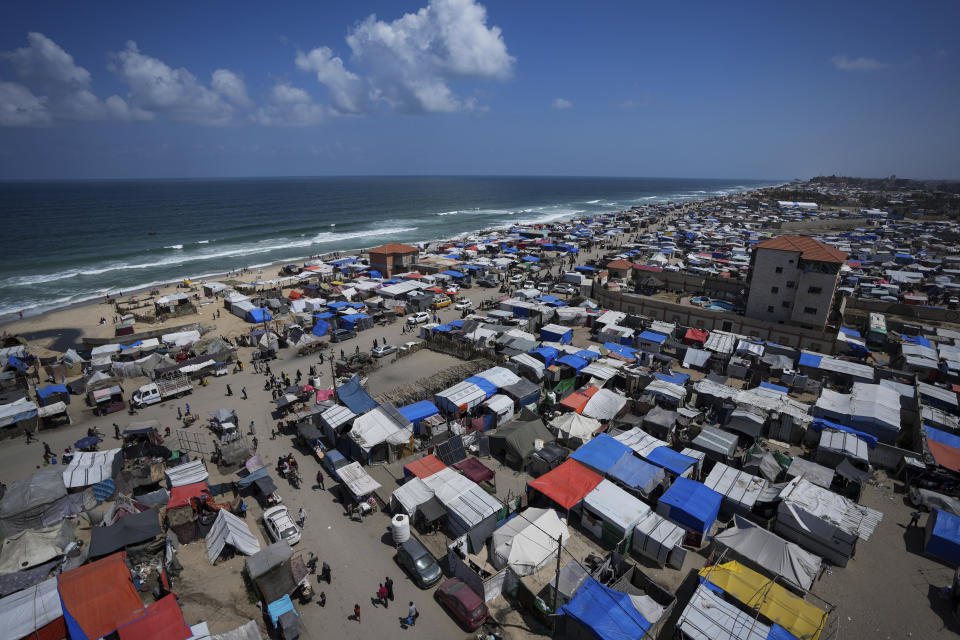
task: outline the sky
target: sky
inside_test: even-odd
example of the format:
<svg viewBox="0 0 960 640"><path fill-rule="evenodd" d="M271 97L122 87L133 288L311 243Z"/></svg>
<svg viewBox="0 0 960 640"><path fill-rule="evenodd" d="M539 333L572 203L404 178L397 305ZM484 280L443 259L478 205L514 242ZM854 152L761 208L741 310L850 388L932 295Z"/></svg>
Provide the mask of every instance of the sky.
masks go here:
<svg viewBox="0 0 960 640"><path fill-rule="evenodd" d="M0 179L219 177L331 175L547 175L791 179L826 174L960 179L960 45L954 31L960 15L958 2L695 2L400 0L389 2L57 2L6 0L0 15Z"/></svg>

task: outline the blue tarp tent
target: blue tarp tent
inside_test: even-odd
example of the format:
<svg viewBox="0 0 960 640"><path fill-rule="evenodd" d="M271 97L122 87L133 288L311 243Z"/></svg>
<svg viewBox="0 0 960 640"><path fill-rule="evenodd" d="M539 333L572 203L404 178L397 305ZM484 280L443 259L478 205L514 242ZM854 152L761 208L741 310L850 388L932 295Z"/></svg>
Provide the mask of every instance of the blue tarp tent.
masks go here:
<svg viewBox="0 0 960 640"><path fill-rule="evenodd" d="M652 625L646 620L633 604L630 595L610 589L588 576L570 602L559 608L558 613L572 619L598 640L635 640L646 637ZM566 637L579 637L580 634L567 632Z"/></svg>
<svg viewBox="0 0 960 640"><path fill-rule="evenodd" d="M557 359L556 362L567 365L575 369L579 373L580 370L587 366L588 362L583 359L573 355L566 354Z"/></svg>
<svg viewBox="0 0 960 640"><path fill-rule="evenodd" d="M585 349L578 351L575 355L579 358L589 361L600 358L600 353L590 350Z"/></svg>
<svg viewBox="0 0 960 640"><path fill-rule="evenodd" d="M664 475L663 469L647 462L635 456L632 451L628 451L606 472L609 477L618 481L627 487L640 490L647 496L657 486L663 481Z"/></svg>
<svg viewBox="0 0 960 640"><path fill-rule="evenodd" d="M857 331L849 328L841 327L839 331L850 337L860 339L862 338L861 334Z"/></svg>
<svg viewBox="0 0 960 640"><path fill-rule="evenodd" d="M632 348L610 342L605 342L603 346L609 351L621 357L632 359L634 358L637 350Z"/></svg>
<svg viewBox="0 0 960 640"><path fill-rule="evenodd" d="M690 378L689 374L677 373L670 375L662 373L655 373L654 376L658 379L670 383L683 386Z"/></svg>
<svg viewBox="0 0 960 640"><path fill-rule="evenodd" d="M550 303L559 301L560 299L555 296L549 295L543 295L536 299L539 301L545 303Z"/></svg>
<svg viewBox="0 0 960 640"><path fill-rule="evenodd" d="M382 278L382 274L380 271L376 270L369 270L368 273L369 277L374 278L378 278L376 279Z"/></svg>
<svg viewBox="0 0 960 640"><path fill-rule="evenodd" d="M11 366L20 371L25 371L28 369L28 365L22 360L15 356L10 356L7 361L7 365Z"/></svg>
<svg viewBox="0 0 960 640"><path fill-rule="evenodd" d="M798 366L805 366L813 368L819 368L822 360L822 356L812 354L804 352L802 352L798 362Z"/></svg>
<svg viewBox="0 0 960 640"><path fill-rule="evenodd" d="M348 329L359 329L365 324L363 320L369 320L371 316L361 313L346 315L339 318L341 325Z"/></svg>
<svg viewBox="0 0 960 640"><path fill-rule="evenodd" d="M65 385L59 384L53 384L42 388L37 388L36 393L41 405L46 405L47 399L54 394L60 393L64 394L66 404L70 404L70 395Z"/></svg>
<svg viewBox="0 0 960 640"><path fill-rule="evenodd" d="M488 380L477 376L472 376L465 379L465 382L471 383L481 388L485 393L487 399L496 394L498 389L497 386Z"/></svg>
<svg viewBox="0 0 960 640"><path fill-rule="evenodd" d="M434 415L439 414L439 410L436 405L428 400L424 400L403 407L399 407L398 411L408 420L413 423L421 421Z"/></svg>
<svg viewBox="0 0 960 640"><path fill-rule="evenodd" d="M761 388L769 389L786 394L789 393L789 388L777 385L767 382L761 382L759 386Z"/></svg>
<svg viewBox="0 0 960 640"><path fill-rule="evenodd" d="M621 459L625 453L632 453L631 449L608 434L602 433L580 446L570 457L600 473L605 473Z"/></svg>
<svg viewBox="0 0 960 640"><path fill-rule="evenodd" d="M267 610L274 628L277 628L279 617L283 614L289 611L293 611L296 614L293 604L289 595L284 595L283 597L269 604Z"/></svg>
<svg viewBox="0 0 960 640"><path fill-rule="evenodd" d="M539 258L532 256L525 256L521 259L524 261L533 263L535 262L539 262Z"/></svg>
<svg viewBox="0 0 960 640"><path fill-rule="evenodd" d="M458 271L452 270L441 271L441 275L446 275L452 277L456 279L461 279L467 276L465 274Z"/></svg>
<svg viewBox="0 0 960 640"><path fill-rule="evenodd" d="M329 322L322 320L318 319L313 327L312 334L319 337L326 335L329 329Z"/></svg>
<svg viewBox="0 0 960 640"><path fill-rule="evenodd" d="M452 326L448 324L441 325L437 325L430 330L433 332L445 332L443 333L449 332L453 330Z"/></svg>
<svg viewBox="0 0 960 640"><path fill-rule="evenodd" d="M557 325L548 325L540 329L540 337L542 341L557 342L564 344L570 342L572 338L572 329L567 327L561 327Z"/></svg>
<svg viewBox="0 0 960 640"><path fill-rule="evenodd" d="M812 421L811 426L815 431L820 432L824 429L827 428L850 433L865 441L870 448L874 448L878 442L878 438L875 436L846 426L821 418L817 418Z"/></svg>
<svg viewBox="0 0 960 640"><path fill-rule="evenodd" d="M932 348L931 342L926 338L922 336L912 336L902 335L901 338L905 341L912 344L930 348Z"/></svg>
<svg viewBox="0 0 960 640"><path fill-rule="evenodd" d="M322 313L316 314L315 313L313 317L317 320L327 320L331 318L335 317L336 314L328 311Z"/></svg>
<svg viewBox="0 0 960 640"><path fill-rule="evenodd" d="M337 395L339 400L356 415L360 415L379 406L359 383L359 376L355 375L348 383L342 386L337 389Z"/></svg>
<svg viewBox="0 0 960 640"><path fill-rule="evenodd" d="M929 517L933 519L932 526L928 523L927 528L929 534L924 551L941 559L954 566L960 565L960 517L947 512L935 509Z"/></svg>
<svg viewBox="0 0 960 640"><path fill-rule="evenodd" d="M662 344L666 339L668 337L662 334L650 331L644 331L638 336L638 340L646 342L651 342L657 344Z"/></svg>
<svg viewBox="0 0 960 640"><path fill-rule="evenodd" d="M680 476L660 498L658 504L658 513L687 529L694 532L707 533L717 518L723 497L722 495L703 484Z"/></svg>
<svg viewBox="0 0 960 640"><path fill-rule="evenodd" d="M247 320L256 323L260 323L268 321L272 319L272 316L268 310L261 308L254 308L247 313Z"/></svg>
<svg viewBox="0 0 960 640"><path fill-rule="evenodd" d="M327 303L327 307L339 310L348 307L349 303L342 301L337 301L333 302Z"/></svg>
<svg viewBox="0 0 960 640"><path fill-rule="evenodd" d="M654 448L646 457L647 461L664 468L679 476L692 466L696 464L696 459L685 455L675 451L665 446Z"/></svg>
<svg viewBox="0 0 960 640"><path fill-rule="evenodd" d="M557 348L549 347L540 347L530 352L531 355L538 356L543 360L545 366L549 367L556 358L558 354Z"/></svg>
<svg viewBox="0 0 960 640"><path fill-rule="evenodd" d="M237 480L237 486L242 489L247 487L254 483L257 480L269 476L269 472L266 467L262 467Z"/></svg>

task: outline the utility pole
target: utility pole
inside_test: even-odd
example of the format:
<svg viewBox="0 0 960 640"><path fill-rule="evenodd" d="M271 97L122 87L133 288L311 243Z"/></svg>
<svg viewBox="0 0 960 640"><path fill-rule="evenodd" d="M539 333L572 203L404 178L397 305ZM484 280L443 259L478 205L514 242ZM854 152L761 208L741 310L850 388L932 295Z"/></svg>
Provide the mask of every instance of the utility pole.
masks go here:
<svg viewBox="0 0 960 640"><path fill-rule="evenodd" d="M551 618L553 622L554 630L556 625L556 616L559 593L559 584L561 565L560 567L562 547L562 534L559 534L557 541L558 547L557 556L556 573L552 606L553 617Z"/></svg>
<svg viewBox="0 0 960 640"><path fill-rule="evenodd" d="M333 393L334 400L337 401L338 400L337 393L337 387L335 371L335 366L334 362L335 358L333 348L331 348L329 358L331 370L331 374Z"/></svg>

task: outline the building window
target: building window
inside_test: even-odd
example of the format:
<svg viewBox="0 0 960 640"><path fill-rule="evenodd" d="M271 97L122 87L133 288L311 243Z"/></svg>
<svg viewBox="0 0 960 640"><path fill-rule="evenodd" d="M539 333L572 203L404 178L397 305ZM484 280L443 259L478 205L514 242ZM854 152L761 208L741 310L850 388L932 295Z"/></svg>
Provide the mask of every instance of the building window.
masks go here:
<svg viewBox="0 0 960 640"><path fill-rule="evenodd" d="M819 287L812 286L808 288L808 293L813 294L818 294L822 293L822 289L823 288Z"/></svg>
<svg viewBox="0 0 960 640"><path fill-rule="evenodd" d="M774 307L772 306L768 306L767 308L767 312L769 313L773 313L774 311Z"/></svg>
<svg viewBox="0 0 960 640"><path fill-rule="evenodd" d="M790 306L789 301L783 301L782 303L782 307L785 308L789 308Z"/></svg>
<svg viewBox="0 0 960 640"><path fill-rule="evenodd" d="M804 313L807 314L816 315L817 313L817 309L813 307L805 307L804 309Z"/></svg>
<svg viewBox="0 0 960 640"><path fill-rule="evenodd" d="M771 288L771 293L778 293L780 288L775 286Z"/></svg>
<svg viewBox="0 0 960 640"><path fill-rule="evenodd" d="M793 264L794 260L793 262L793 259L792 259L788 260L789 265L790 264Z"/></svg>
<svg viewBox="0 0 960 640"><path fill-rule="evenodd" d="M783 268L781 267L776 267L775 270L776 273L781 273L783 272Z"/></svg>
<svg viewBox="0 0 960 640"><path fill-rule="evenodd" d="M789 289L795 288L794 287L795 283L794 281L789 281L786 283L786 287Z"/></svg>

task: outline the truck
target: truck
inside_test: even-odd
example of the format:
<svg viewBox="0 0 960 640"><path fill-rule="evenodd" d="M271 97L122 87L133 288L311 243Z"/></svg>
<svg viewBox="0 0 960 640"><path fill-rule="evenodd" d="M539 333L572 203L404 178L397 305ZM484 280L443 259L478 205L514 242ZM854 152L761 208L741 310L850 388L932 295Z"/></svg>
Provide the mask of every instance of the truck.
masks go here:
<svg viewBox="0 0 960 640"><path fill-rule="evenodd" d="M151 383L142 386L131 395L131 403L138 408L164 401L173 398L179 398L192 392L193 386L186 374L180 373L173 376L157 380Z"/></svg>

